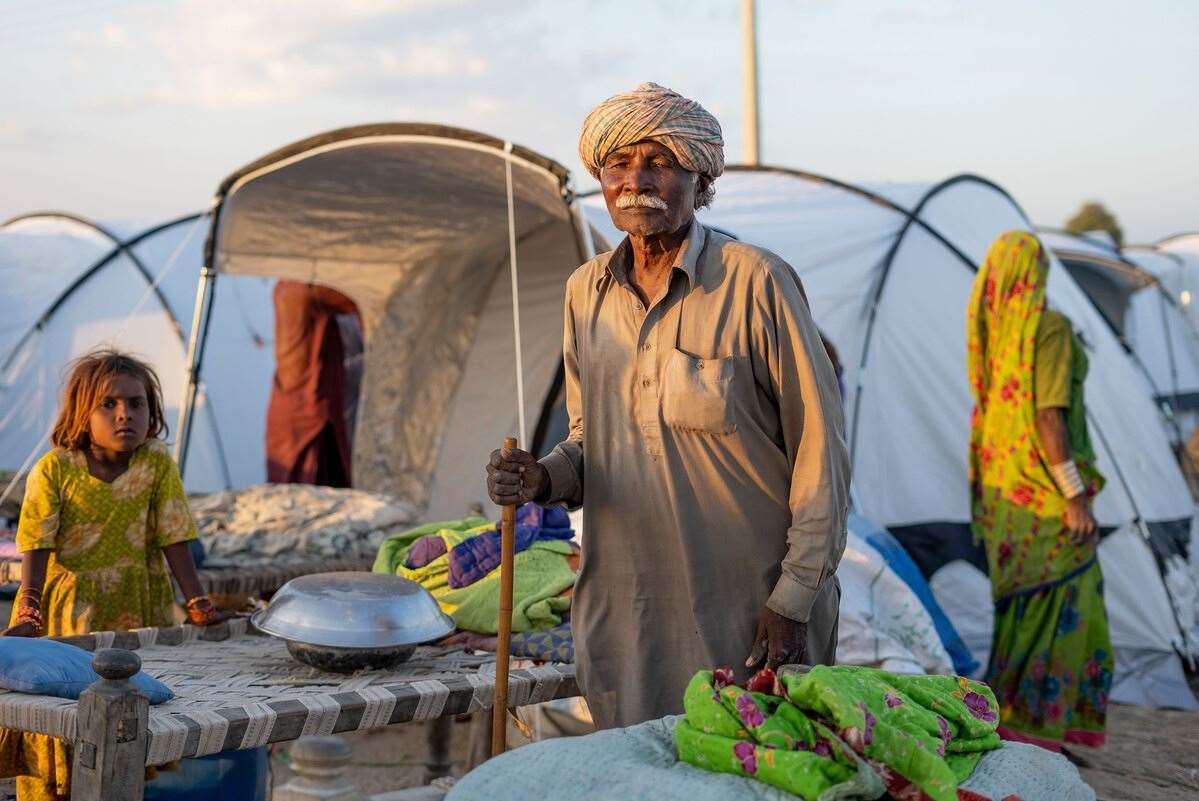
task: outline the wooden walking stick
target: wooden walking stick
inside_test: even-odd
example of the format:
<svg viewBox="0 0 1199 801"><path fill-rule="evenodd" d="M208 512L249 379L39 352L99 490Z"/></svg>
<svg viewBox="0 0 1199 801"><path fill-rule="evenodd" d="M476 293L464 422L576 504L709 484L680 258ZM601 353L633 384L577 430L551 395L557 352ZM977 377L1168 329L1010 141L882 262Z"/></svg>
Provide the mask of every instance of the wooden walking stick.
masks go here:
<svg viewBox="0 0 1199 801"><path fill-rule="evenodd" d="M492 717L491 755L495 756L506 751L508 685L513 599L513 586L516 504L507 504L502 507L501 528L501 580L497 640L496 681ZM516 438L508 437L504 442L505 451L515 450L518 445Z"/></svg>

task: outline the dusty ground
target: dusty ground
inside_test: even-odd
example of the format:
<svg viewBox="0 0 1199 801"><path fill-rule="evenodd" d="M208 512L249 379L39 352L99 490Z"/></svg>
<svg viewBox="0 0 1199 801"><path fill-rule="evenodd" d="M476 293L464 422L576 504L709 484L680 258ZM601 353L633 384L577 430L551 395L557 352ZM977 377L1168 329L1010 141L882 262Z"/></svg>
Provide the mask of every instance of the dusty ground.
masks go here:
<svg viewBox="0 0 1199 801"><path fill-rule="evenodd" d="M425 724L404 724L368 733L357 733L343 736L353 752L351 767L346 776L366 795L388 792L424 784L426 749ZM471 724L454 722L450 756L452 763L451 775L460 776L467 771L470 746ZM279 787L292 776L287 745L282 744L274 749L271 760L271 773L275 788Z"/></svg>
<svg viewBox="0 0 1199 801"><path fill-rule="evenodd" d="M1111 801L1166 801L1199 799L1199 713L1158 710L1114 704L1109 710L1107 744L1101 749L1076 749L1093 767L1080 769L1084 778L1096 791L1100 799Z"/></svg>

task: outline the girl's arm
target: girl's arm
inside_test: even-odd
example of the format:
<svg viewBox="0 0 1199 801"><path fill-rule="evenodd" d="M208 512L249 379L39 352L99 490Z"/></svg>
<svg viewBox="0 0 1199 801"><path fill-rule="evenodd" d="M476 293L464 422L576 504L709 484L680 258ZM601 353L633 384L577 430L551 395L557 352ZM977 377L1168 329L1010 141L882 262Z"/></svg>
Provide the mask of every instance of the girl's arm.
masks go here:
<svg viewBox="0 0 1199 801"><path fill-rule="evenodd" d="M40 636L43 628L41 617L41 598L51 549L36 549L22 553L21 582L15 603L17 612L15 625L1 632L0 636L24 636L33 637Z"/></svg>
<svg viewBox="0 0 1199 801"><path fill-rule="evenodd" d="M188 540L164 546L162 551L175 578L187 601L191 600L204 594L191 554Z"/></svg>
<svg viewBox="0 0 1199 801"><path fill-rule="evenodd" d="M188 540L164 546L162 552L185 597L187 614L190 622L196 625L207 626L221 621L229 617L219 611L203 591L191 553Z"/></svg>

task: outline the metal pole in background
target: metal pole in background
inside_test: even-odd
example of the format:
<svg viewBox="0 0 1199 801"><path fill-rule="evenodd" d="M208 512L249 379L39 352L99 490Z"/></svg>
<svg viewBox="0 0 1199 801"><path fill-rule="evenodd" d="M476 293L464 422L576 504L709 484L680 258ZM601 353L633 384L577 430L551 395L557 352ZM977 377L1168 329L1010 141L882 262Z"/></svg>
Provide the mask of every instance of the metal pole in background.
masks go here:
<svg viewBox="0 0 1199 801"><path fill-rule="evenodd" d="M183 396L179 412L174 456L181 475L185 474L191 431L198 391L199 376L213 304L213 290L217 273L206 263L201 273L186 357L187 370Z"/></svg>
<svg viewBox="0 0 1199 801"><path fill-rule="evenodd" d="M760 143L759 124L758 71L756 37L755 0L742 0L741 14L743 46L743 118L744 162L749 165L759 165Z"/></svg>

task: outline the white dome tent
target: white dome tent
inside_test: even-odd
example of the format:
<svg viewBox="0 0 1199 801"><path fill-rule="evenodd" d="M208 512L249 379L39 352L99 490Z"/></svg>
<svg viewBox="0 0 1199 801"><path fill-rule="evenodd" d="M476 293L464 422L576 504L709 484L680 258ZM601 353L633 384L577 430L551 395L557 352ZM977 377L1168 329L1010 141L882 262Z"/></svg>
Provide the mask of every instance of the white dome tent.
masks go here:
<svg viewBox="0 0 1199 801"><path fill-rule="evenodd" d="M996 236L1009 229L1032 229L1027 217L1005 191L978 176L962 175L932 187L912 185L854 186L809 173L775 168L731 168L716 184L716 200L700 219L744 240L767 247L785 258L801 276L817 322L839 351L847 376L847 423L857 505L863 515L895 532L938 590L937 572L955 559L985 565L971 540L966 461L971 401L965 371L965 310L975 268ZM1114 698L1169 705L1195 704L1182 676L1178 652L1184 651L1194 605L1189 572L1165 561L1176 556L1174 534L1188 532L1194 509L1148 387L1081 290L1060 266L1050 276L1050 303L1070 317L1091 350L1088 404L1100 466L1110 481L1095 507L1100 524L1110 532L1100 549L1119 668ZM587 207L600 232L611 232L601 198L588 198ZM968 619L954 620L967 642L989 637L989 632L971 632ZM1180 580L1172 597L1156 566ZM975 587L987 598L982 570L971 566Z"/></svg>
<svg viewBox="0 0 1199 801"><path fill-rule="evenodd" d="M27 466L48 448L47 435L57 410L64 370L70 360L102 344L117 347L149 359L161 377L168 425L174 426L185 383L184 356L202 249L205 215L193 214L133 233L60 212L41 212L19 216L0 226L0 278L6 289L0 305L0 468L16 471ZM202 411L197 420L197 457L187 481L188 491L201 492L240 486L263 479L261 428L247 430L245 410L257 403L264 411L270 373L259 388L244 381L234 371L213 371L215 401L202 386ZM246 367L261 350L273 364L269 346L260 336L271 336L270 282L258 279L232 283L223 289L230 299L219 319L218 351L239 354L240 367ZM265 292L266 319L252 324L237 315L239 308L262 309Z"/></svg>
<svg viewBox="0 0 1199 801"><path fill-rule="evenodd" d="M1130 354L1149 382L1155 399L1167 422L1173 445L1177 451L1184 445L1194 428L1199 410L1199 340L1176 297L1164 285L1160 275L1167 274L1177 265L1172 255L1153 248L1133 247L1122 251L1111 242L1051 229L1041 229L1038 233L1088 296L1113 333Z"/></svg>
<svg viewBox="0 0 1199 801"><path fill-rule="evenodd" d="M590 232L575 212L566 168L529 150L483 134L435 125L390 123L335 130L286 146L232 174L219 188L205 251L189 357L195 375L209 384L220 364L210 351L222 287L232 276L249 275L324 284L354 299L363 321L366 363L353 450L355 487L391 494L412 504L431 520L460 516L474 509L491 510L481 465L504 436L522 429L522 444L537 450L545 434L561 359L561 318L566 278L591 252ZM192 470L200 417L187 402L180 419L179 459L186 477ZM254 420L262 432L264 413Z"/></svg>
<svg viewBox="0 0 1199 801"><path fill-rule="evenodd" d="M1168 237L1160 241L1154 246L1146 246L1171 259L1158 273L1154 267L1148 267L1161 278L1165 286L1179 301L1195 329L1199 332L1199 233L1183 233Z"/></svg>

